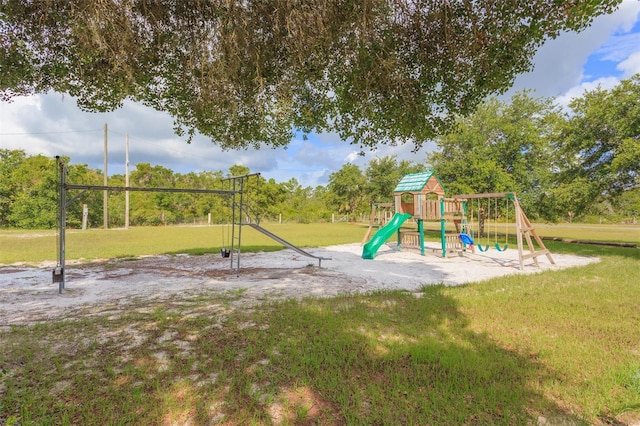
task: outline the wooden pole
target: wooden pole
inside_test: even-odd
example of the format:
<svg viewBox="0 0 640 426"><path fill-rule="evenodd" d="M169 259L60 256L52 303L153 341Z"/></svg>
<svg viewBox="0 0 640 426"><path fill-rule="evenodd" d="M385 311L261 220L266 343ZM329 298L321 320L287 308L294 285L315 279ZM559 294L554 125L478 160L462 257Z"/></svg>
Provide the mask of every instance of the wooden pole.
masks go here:
<svg viewBox="0 0 640 426"><path fill-rule="evenodd" d="M519 268L522 272L524 269L524 264L523 241L523 231L522 210L520 205L516 198L514 201L514 206L516 227L517 241L518 252L519 264Z"/></svg>
<svg viewBox="0 0 640 426"><path fill-rule="evenodd" d="M104 142L104 158L103 173L103 177L104 187L108 186L108 173L107 169L108 165L108 151L107 147L108 143L108 126L106 122L104 125L104 136L103 134ZM103 223L104 229L108 229L108 191L104 189L103 196Z"/></svg>
<svg viewBox="0 0 640 426"><path fill-rule="evenodd" d="M129 137L127 132L126 136L125 159L125 186L128 187L130 186L129 177ZM130 193L127 189L125 192L125 229L129 229L130 215L129 217L130 211Z"/></svg>

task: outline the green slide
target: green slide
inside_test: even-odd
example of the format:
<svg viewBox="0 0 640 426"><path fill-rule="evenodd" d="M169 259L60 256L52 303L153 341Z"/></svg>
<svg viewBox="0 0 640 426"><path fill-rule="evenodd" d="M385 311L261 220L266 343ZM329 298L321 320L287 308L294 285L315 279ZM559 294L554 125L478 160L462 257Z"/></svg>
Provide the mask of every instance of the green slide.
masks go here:
<svg viewBox="0 0 640 426"><path fill-rule="evenodd" d="M380 247L382 245L397 231L406 220L412 216L411 214L407 213L402 214L396 213L390 222L375 233L369 242L364 245L362 257L364 259L374 259L375 255Z"/></svg>

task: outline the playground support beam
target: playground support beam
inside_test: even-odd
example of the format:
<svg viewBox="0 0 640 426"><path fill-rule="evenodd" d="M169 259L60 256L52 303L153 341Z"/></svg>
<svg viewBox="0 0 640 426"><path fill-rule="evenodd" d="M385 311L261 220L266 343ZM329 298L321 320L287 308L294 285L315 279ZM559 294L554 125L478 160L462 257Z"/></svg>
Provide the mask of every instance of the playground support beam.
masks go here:
<svg viewBox="0 0 640 426"><path fill-rule="evenodd" d="M238 235L237 240L238 242L236 262L236 271L240 271L240 265L241 245L243 220L242 215L246 213L249 216L244 203L244 195L245 181L252 177L260 177L262 173L258 172L242 175L232 176L222 179L222 182L229 181L233 189L234 195L232 201L232 232L231 241L230 264L230 268L233 269L236 237L236 226L238 226ZM239 204L236 200L236 194L239 194ZM235 188L239 185L239 189ZM259 223L259 218L256 219Z"/></svg>
<svg viewBox="0 0 640 426"><path fill-rule="evenodd" d="M491 193L469 194L460 194L452 196L451 198L456 199L473 199L494 198L498 198L509 197L513 199L517 196L515 192L499 192L497 193Z"/></svg>
<svg viewBox="0 0 640 426"><path fill-rule="evenodd" d="M58 239L58 249L57 258L58 262L52 273L52 278L54 283L58 283L58 290L61 295L65 285L65 256L66 244L65 240L66 236L65 232L66 226L66 209L67 205L65 184L66 186L66 176L67 170L64 163L61 161L60 156L56 156L56 160L59 174L58 187L58 216L57 221L58 231L57 235Z"/></svg>
<svg viewBox="0 0 640 426"><path fill-rule="evenodd" d="M127 191L152 192L184 193L198 193L207 194L230 195L234 195L240 191L226 190L200 189L176 188L164 188L160 187L156 188L152 187L130 187L126 186L122 187L116 186L82 185L74 184L65 184L63 189L70 190L93 190L102 191L106 190L111 191L118 191L122 192Z"/></svg>

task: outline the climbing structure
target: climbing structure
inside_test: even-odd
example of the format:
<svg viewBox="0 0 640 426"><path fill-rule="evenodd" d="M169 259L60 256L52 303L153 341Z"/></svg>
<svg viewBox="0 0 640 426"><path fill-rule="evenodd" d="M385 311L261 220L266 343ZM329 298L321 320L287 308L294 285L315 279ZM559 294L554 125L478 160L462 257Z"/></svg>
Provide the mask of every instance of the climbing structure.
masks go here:
<svg viewBox="0 0 640 426"><path fill-rule="evenodd" d="M401 214L410 213L418 225L416 231L406 231L400 232L398 243L399 247L418 248L424 256L424 221L440 221L441 237L441 245L443 258L450 254L464 252L468 246L460 238L460 233L464 232L466 227L465 206L465 201L444 197L445 189L437 175L431 171L405 175L394 189L395 211ZM455 232L452 232L451 223L455 225Z"/></svg>
<svg viewBox="0 0 640 426"><path fill-rule="evenodd" d="M432 171L418 173L405 175L394 189L394 197L395 217L388 224L378 230L368 243L364 244L370 236L376 209L372 210L371 225L363 241L364 246L363 259L373 259L379 247L397 232L398 248L418 248L423 256L425 252L424 239L424 221L440 221L442 257L454 254L462 254L469 251L473 252L478 241L474 242L473 225L466 220L478 214L478 238L488 237L485 220L491 217L493 211L493 231L494 235L493 250L501 251L508 250L509 219L513 218L515 223L520 270L524 270L524 262L530 258L538 266L538 257L545 256L551 264L556 264L521 207L515 193L510 192L456 195L450 198L445 198L445 189L437 175ZM504 245L498 242L498 201L501 197L505 201L504 214ZM411 217L417 224L417 231L402 231L401 227ZM466 203L470 200L478 201L476 211L468 212ZM513 205L514 215L509 215L509 204ZM489 243L484 248L479 251L489 250ZM525 253L525 242L530 253ZM485 205L481 204L482 199L488 200Z"/></svg>

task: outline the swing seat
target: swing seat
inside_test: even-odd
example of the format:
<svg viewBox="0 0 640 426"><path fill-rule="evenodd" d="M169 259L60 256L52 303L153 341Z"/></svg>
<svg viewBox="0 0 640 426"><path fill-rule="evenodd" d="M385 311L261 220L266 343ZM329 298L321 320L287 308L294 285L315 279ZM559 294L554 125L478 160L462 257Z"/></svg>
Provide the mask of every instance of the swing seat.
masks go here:
<svg viewBox="0 0 640 426"><path fill-rule="evenodd" d="M474 241L469 235L465 233L462 233L458 235L463 244L468 245L474 245Z"/></svg>
<svg viewBox="0 0 640 426"><path fill-rule="evenodd" d="M472 237L469 235L465 233L460 233L459 236L460 239L463 244L464 245L468 247L471 252L471 253L475 253L474 245L474 241Z"/></svg>
<svg viewBox="0 0 640 426"><path fill-rule="evenodd" d="M508 244L505 244L504 247L501 247L499 243L496 242L495 244L495 248L499 251L502 252L508 249Z"/></svg>
<svg viewBox="0 0 640 426"><path fill-rule="evenodd" d="M478 248L481 252L485 252L489 250L489 245L485 245L484 247L480 244L477 246Z"/></svg>
<svg viewBox="0 0 640 426"><path fill-rule="evenodd" d="M221 256L224 258L229 258L230 256L230 250L225 248L222 248L221 251Z"/></svg>

